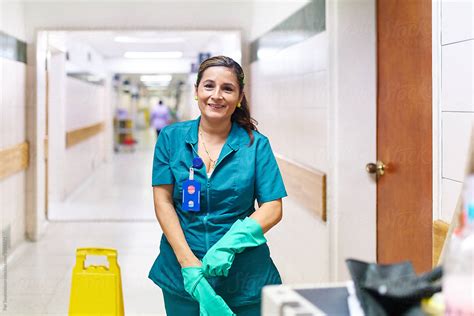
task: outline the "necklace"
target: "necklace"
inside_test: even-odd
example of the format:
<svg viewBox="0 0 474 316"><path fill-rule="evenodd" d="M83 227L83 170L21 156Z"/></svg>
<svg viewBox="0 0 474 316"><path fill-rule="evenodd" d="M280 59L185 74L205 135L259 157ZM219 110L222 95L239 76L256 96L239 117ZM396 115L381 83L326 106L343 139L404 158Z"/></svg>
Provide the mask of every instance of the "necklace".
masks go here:
<svg viewBox="0 0 474 316"><path fill-rule="evenodd" d="M215 160L211 158L209 151L208 151L205 143L204 138L202 134L202 132L200 129L199 133L201 141L203 145L203 147L211 163L210 165L210 169L209 171L213 170L216 164L217 159Z"/></svg>

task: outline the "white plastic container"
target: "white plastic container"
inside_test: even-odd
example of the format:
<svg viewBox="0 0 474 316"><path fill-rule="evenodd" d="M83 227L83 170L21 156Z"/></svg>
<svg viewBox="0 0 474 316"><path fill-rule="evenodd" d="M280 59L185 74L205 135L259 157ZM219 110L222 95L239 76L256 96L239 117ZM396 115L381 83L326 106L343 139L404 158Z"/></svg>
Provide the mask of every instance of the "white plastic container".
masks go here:
<svg viewBox="0 0 474 316"><path fill-rule="evenodd" d="M450 241L446 259L444 263L443 290L443 294L445 301L446 311L446 315L457 316L474 316L474 175L470 175L465 181L463 193L463 213L462 228L455 231Z"/></svg>

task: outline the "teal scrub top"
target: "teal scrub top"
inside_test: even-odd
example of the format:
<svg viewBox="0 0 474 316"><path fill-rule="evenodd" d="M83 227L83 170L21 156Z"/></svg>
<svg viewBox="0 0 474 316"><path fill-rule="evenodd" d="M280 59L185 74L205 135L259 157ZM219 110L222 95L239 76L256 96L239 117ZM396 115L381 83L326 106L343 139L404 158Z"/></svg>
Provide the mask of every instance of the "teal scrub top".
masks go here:
<svg viewBox="0 0 474 316"><path fill-rule="evenodd" d="M200 212L188 212L182 210L182 183L189 178L189 169L192 165L193 158L198 157L198 130L200 118L196 120L176 123L166 127L161 131L155 147L152 178L152 186L173 184L173 203L186 239L193 253L201 260L209 248L225 234L236 220L250 216L255 210L254 206L255 200L262 203L279 199L287 196L282 178L268 139L257 131L253 131L254 141L249 147L250 137L244 129L234 122L225 144L222 149L214 170L208 179L204 165L201 169L195 169L194 179L201 183ZM213 277L207 279L218 294L231 306L239 306L260 302L262 286L273 284L281 284L280 276L270 256L269 248L266 243L258 247L248 248L241 253L237 254L227 277ZM163 233L159 254L150 271L149 278L165 291L192 300L188 293L184 290L181 268L169 243Z"/></svg>

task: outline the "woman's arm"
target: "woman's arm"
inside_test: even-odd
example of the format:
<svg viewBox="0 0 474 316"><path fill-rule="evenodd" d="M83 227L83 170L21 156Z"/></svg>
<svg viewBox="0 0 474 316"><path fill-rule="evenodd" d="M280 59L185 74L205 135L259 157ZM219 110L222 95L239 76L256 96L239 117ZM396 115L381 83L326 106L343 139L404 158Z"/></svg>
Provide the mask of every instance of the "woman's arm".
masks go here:
<svg viewBox="0 0 474 316"><path fill-rule="evenodd" d="M173 204L172 197L173 185L161 185L153 187L154 203L156 216L162 229L176 256L181 267L201 266L201 262L194 254L190 248L186 240Z"/></svg>
<svg viewBox="0 0 474 316"><path fill-rule="evenodd" d="M259 205L259 207L250 217L259 223L264 233L268 231L279 222L281 221L282 217L282 198L276 200L263 203Z"/></svg>

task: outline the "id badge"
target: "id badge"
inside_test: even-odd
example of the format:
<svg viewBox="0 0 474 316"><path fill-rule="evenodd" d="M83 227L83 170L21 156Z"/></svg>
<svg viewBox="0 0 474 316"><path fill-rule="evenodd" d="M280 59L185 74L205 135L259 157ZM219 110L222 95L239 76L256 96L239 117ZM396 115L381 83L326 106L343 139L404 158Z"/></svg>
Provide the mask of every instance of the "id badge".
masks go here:
<svg viewBox="0 0 474 316"><path fill-rule="evenodd" d="M184 181L182 185L183 190L182 201L182 209L186 211L196 212L200 211L200 198L201 186L199 182L195 180L187 179L189 180Z"/></svg>

